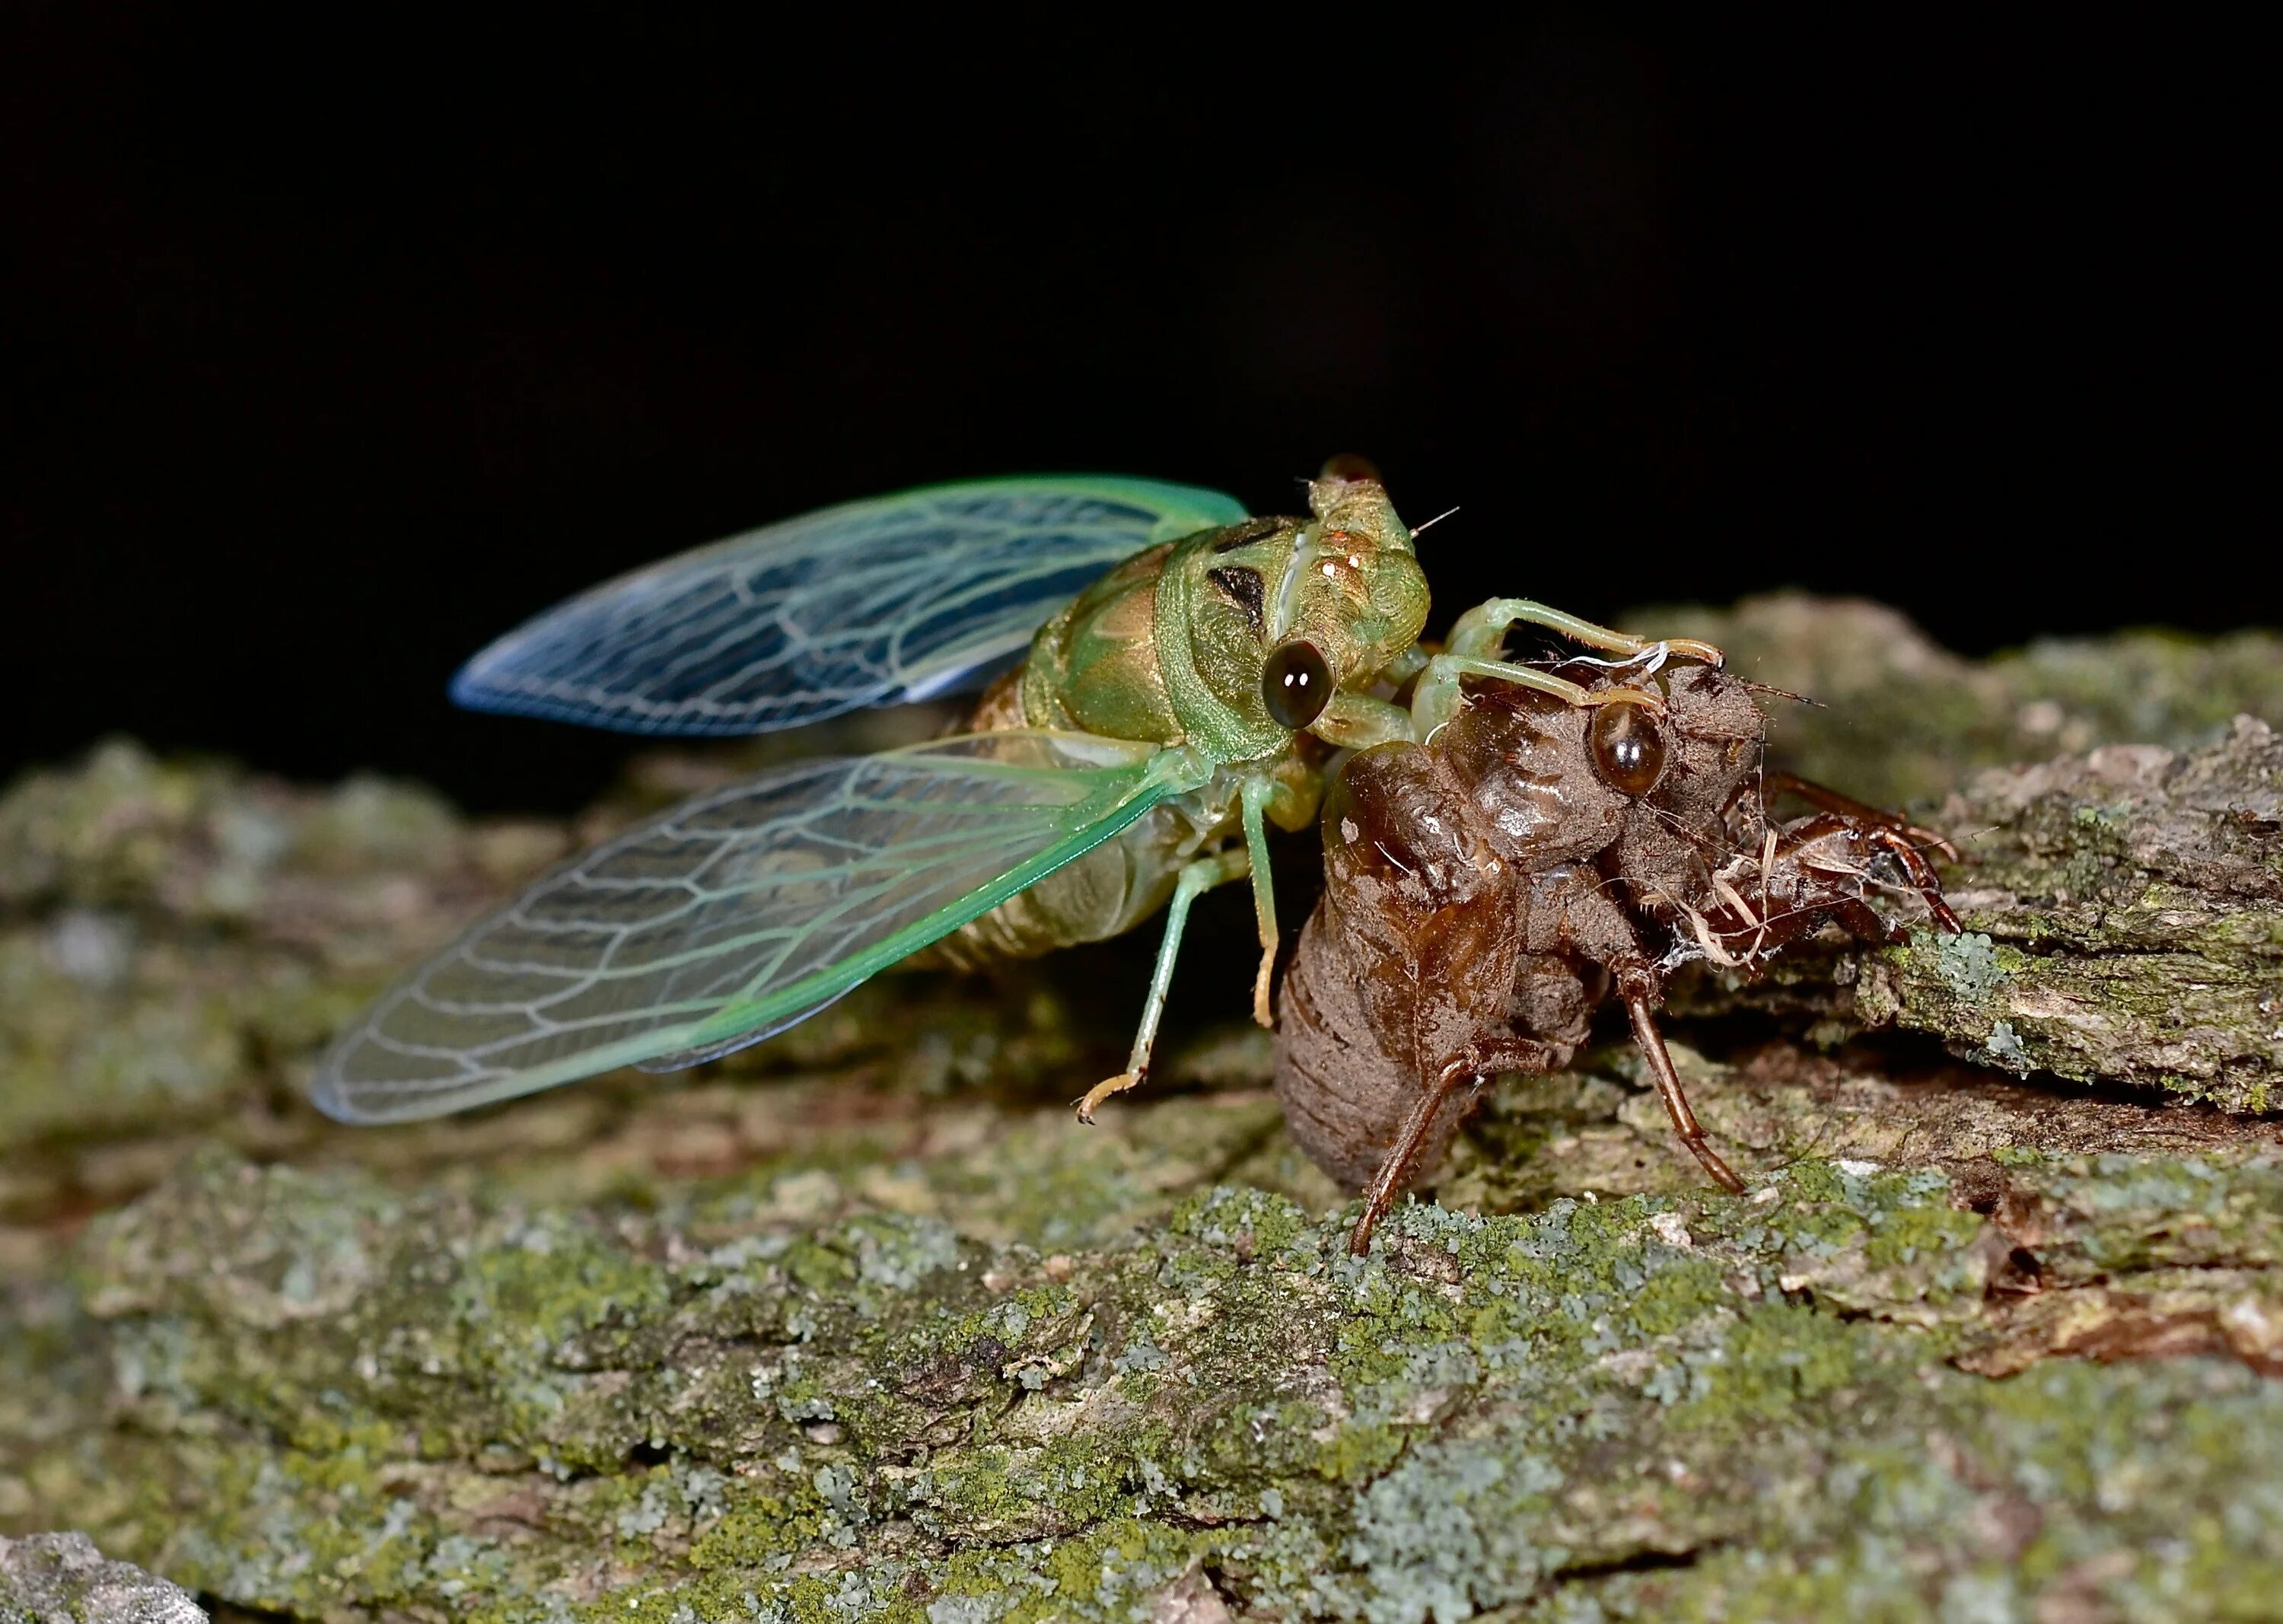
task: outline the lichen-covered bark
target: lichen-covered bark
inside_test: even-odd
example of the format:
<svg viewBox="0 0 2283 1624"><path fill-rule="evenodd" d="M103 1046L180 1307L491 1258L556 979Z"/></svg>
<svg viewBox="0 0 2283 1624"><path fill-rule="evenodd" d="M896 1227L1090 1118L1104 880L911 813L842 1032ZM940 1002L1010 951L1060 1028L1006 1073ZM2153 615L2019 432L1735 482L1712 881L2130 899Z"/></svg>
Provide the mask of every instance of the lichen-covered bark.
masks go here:
<svg viewBox="0 0 2283 1624"><path fill-rule="evenodd" d="M1124 1038L1051 971L994 984L896 976L694 1083L619 1077L415 1130L351 1133L316 1121L292 1091L319 1035L396 966L591 829L464 822L418 791L366 783L318 794L114 746L0 798L0 1530L86 1529L105 1550L228 1603L304 1618L1299 1619L2169 1619L2264 1616L2283 1575L2283 1151L2262 1101L2277 1069L2278 744L2236 710L2278 718L2279 644L2119 639L1966 665L1868 609L1775 599L1681 629L1712 629L1765 681L1819 688L1837 715L1898 705L1883 782L1849 762L1845 733L1788 735L1798 769L1933 812L1970 853L1948 877L1974 934L1871 952L1811 952L1756 987L1700 980L1676 1001L1676 1055L1701 1116L1751 1191L1708 1193L1622 1045L1494 1093L1426 1202L1399 1211L1367 1261L1344 1255L1344 1195L1292 1151L1266 1089L1263 1034L1193 1029L1157 1089L1082 1129L1066 1106ZM720 769L676 757L649 769L653 788Z"/></svg>
<svg viewBox="0 0 2283 1624"><path fill-rule="evenodd" d="M392 1191L362 1174L308 1175L208 1155L90 1237L75 1291L51 1300L10 1384L8 1472L28 1500L186 1583L261 1608L509 1618L1116 1618L1144 1614L1194 1570L1215 1606L1266 1615L1414 1620L1499 1606L1529 1617L1922 1617L1939 1606L2003 1617L2073 1594L2124 1617L2245 1611L2283 1578L2282 1160L2271 1149L2052 1157L2017 1144L1967 1190L1939 1171L1808 1159L1761 1179L1751 1196L1565 1198L1512 1218L1410 1206L1367 1262L1344 1257L1342 1226L1258 1185L1214 1184L1179 1198L1161 1222L1080 1206L1009 1243L968 1238L973 1167L906 1170L900 1208L811 1167L639 1192L581 1208ZM993 1161L1021 1178L1075 1128L1029 1123Z"/></svg>
<svg viewBox="0 0 2283 1624"><path fill-rule="evenodd" d="M0 1619L30 1624L203 1624L208 1615L177 1587L121 1562L106 1560L84 1534L40 1534L16 1542L0 1536Z"/></svg>
<svg viewBox="0 0 2283 1624"><path fill-rule="evenodd" d="M2184 753L2153 746L2115 746L2036 766L1984 770L1946 798L1934 820L1959 841L1965 861L1944 869L1951 900L1969 930L1962 938L1918 931L1902 949L1796 953L1757 983L1732 973L1702 975L1676 990L1676 1007L1703 1016L1749 1005L1819 1019L1825 1041L1884 1025L1936 1035L1982 1064L2089 1083L2140 1087L2253 1113L2283 1106L2274 1087L2283 1074L2283 741L2266 723L2244 716L2217 743Z"/></svg>
<svg viewBox="0 0 2283 1624"><path fill-rule="evenodd" d="M2236 1110L2264 1113L2283 1105L2273 1086L2283 1074L2283 740L2264 723L2242 716L2224 741L2191 753L2123 745L2037 767L1989 771L1948 800L1943 816L1966 837L1970 861L1955 872L1956 903L1976 934L1947 942L1919 938L1908 952L1879 962L1857 989L1857 1006L1869 1017L1938 1034L2010 1070L2167 1089Z"/></svg>

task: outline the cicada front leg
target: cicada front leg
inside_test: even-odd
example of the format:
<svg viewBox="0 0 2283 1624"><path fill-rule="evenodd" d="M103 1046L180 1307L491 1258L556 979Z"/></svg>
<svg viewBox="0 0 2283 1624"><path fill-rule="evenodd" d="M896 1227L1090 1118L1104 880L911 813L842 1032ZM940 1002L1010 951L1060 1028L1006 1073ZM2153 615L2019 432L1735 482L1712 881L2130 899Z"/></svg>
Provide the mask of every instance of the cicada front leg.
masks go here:
<svg viewBox="0 0 2283 1624"><path fill-rule="evenodd" d="M1406 1116L1394 1143L1363 1193L1363 1206L1351 1232L1348 1249L1352 1256L1367 1256L1376 1227L1408 1184L1437 1120L1445 1111L1470 1109L1474 1094L1489 1080L1505 1072L1542 1073L1565 1061L1569 1051L1514 1032L1484 1034L1466 1052L1438 1066Z"/></svg>
<svg viewBox="0 0 2283 1624"><path fill-rule="evenodd" d="M1493 679L1545 692L1577 707L1633 702L1660 715L1664 708L1660 694L1642 687L1617 684L1589 688L1550 673L1496 658L1508 632L1520 624L1538 625L1619 658L1608 663L1641 666L1643 676L1651 675L1670 657L1686 658L1719 668L1726 655L1716 646L1694 639L1645 639L1606 628L1529 599L1490 599L1464 613L1454 626L1445 651L1427 660L1414 691L1413 713L1417 736L1424 739L1456 713L1461 701L1461 682L1466 675Z"/></svg>
<svg viewBox="0 0 2283 1624"><path fill-rule="evenodd" d="M1617 657L1625 664L1652 654L1688 659L1719 668L1725 667L1725 652L1713 644L1691 638L1644 638L1610 629L1530 599L1493 598L1463 613L1454 626L1447 647L1454 654L1495 655L1508 632L1519 625L1535 625L1554 632L1571 641Z"/></svg>
<svg viewBox="0 0 2283 1624"><path fill-rule="evenodd" d="M1762 776L1763 794L1770 797L1788 792L1823 811L1837 814L1857 823L1891 830L1919 848L1936 850L1953 863L1960 860L1957 847L1940 832L1911 824L1900 815L1869 805L1827 786L1787 771L1770 769Z"/></svg>
<svg viewBox="0 0 2283 1624"><path fill-rule="evenodd" d="M1656 984L1652 974L1641 969L1630 977L1621 974L1622 996L1635 1039L1677 1136L1711 1179L1729 1194L1742 1194L1746 1185L1710 1145L1687 1098L1681 1081L1653 1016Z"/></svg>
<svg viewBox="0 0 2283 1624"><path fill-rule="evenodd" d="M1462 702L1461 679L1467 676L1493 679L1551 695L1574 706L1599 706L1625 701L1637 704L1660 716L1665 709L1661 697L1648 690L1624 685L1591 689L1544 671L1510 662L1445 652L1432 657L1414 689L1412 713L1414 730L1423 742L1457 713Z"/></svg>
<svg viewBox="0 0 2283 1624"><path fill-rule="evenodd" d="M1941 883L1911 836L1926 832L1884 822L1866 823L1838 811L1822 811L1786 826L1769 847L1761 880L1763 898L1773 893L1786 899L1782 912L1771 915L1759 933L1780 944L1804 933L1819 913L1831 912L1854 934L1872 942L1896 939L1904 927L1887 924L1868 904L1872 859L1882 853L1891 855L1925 905L1936 928L1949 934L1963 933L1963 925L1947 902Z"/></svg>
<svg viewBox="0 0 2283 1624"><path fill-rule="evenodd" d="M1371 1238L1380 1219L1391 1209L1406 1182L1438 1116L1461 1086L1478 1087L1481 1074L1463 1058L1448 1062L1419 1094L1399 1132L1395 1143L1364 1193L1364 1206L1350 1235L1349 1252L1358 1257L1368 1254Z"/></svg>
<svg viewBox="0 0 2283 1624"><path fill-rule="evenodd" d="M1360 751L1388 743L1416 741L1413 712L1391 700L1343 691L1334 696L1310 730L1318 738L1338 748ZM1422 669L1428 660L1423 655L1420 663Z"/></svg>
<svg viewBox="0 0 2283 1624"><path fill-rule="evenodd" d="M1241 793L1243 827L1251 879L1261 955L1253 991L1255 1021L1263 1027L1274 1027L1271 982L1279 939L1269 853L1266 847L1266 813L1277 788L1272 782L1248 779Z"/></svg>
<svg viewBox="0 0 2283 1624"><path fill-rule="evenodd" d="M1321 808L1325 785L1315 768L1291 757L1245 777L1240 786L1240 813L1249 865L1261 954L1253 990L1253 1011L1258 1025L1271 1028L1274 1025L1271 994L1279 934L1266 825L1271 823L1290 832L1312 825Z"/></svg>

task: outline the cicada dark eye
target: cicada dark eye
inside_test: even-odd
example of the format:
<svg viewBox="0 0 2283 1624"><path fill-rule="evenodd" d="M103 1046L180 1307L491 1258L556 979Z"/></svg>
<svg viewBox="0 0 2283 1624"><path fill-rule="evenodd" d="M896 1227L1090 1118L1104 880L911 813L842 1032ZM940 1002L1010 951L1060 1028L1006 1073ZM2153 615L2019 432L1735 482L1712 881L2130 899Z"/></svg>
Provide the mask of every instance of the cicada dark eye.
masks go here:
<svg viewBox="0 0 2283 1624"><path fill-rule="evenodd" d="M1665 743L1653 719L1643 707L1627 701L1597 707L1590 726L1589 743L1594 768L1606 783L1621 793L1634 799L1646 794L1657 782L1665 761Z"/></svg>
<svg viewBox="0 0 2283 1624"><path fill-rule="evenodd" d="M1320 651L1305 640L1295 640L1280 644L1268 654L1264 669L1263 699L1268 714L1278 725L1296 730L1305 729L1322 713L1334 690L1329 668Z"/></svg>

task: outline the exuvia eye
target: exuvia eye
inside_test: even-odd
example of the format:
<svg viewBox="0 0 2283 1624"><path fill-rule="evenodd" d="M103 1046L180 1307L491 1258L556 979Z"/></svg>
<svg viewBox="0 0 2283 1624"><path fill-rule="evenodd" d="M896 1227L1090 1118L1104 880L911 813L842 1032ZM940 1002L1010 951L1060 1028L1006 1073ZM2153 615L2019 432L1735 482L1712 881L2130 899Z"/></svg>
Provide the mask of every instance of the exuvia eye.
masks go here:
<svg viewBox="0 0 2283 1624"><path fill-rule="evenodd" d="M1616 702L1597 708L1590 729L1589 744L1594 766L1606 783L1624 795L1637 798L1647 793L1657 782L1665 761L1666 749L1663 736L1645 707L1630 702Z"/></svg>

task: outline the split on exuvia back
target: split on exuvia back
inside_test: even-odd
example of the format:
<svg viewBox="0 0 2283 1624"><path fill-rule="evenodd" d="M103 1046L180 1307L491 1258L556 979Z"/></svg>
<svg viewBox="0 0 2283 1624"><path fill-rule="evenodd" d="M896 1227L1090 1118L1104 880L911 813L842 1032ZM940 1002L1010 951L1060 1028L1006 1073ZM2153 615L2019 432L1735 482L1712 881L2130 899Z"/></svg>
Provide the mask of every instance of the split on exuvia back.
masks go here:
<svg viewBox="0 0 2283 1624"><path fill-rule="evenodd" d="M1369 465L1338 457L1310 486L1306 517L1253 517L1219 493L1134 479L1063 475L946 485L824 510L664 560L550 609L475 656L452 685L462 704L635 731L684 735L754 733L990 683L962 734L869 756L805 760L694 799L557 869L397 984L326 1052L312 1086L319 1107L345 1120L381 1123L442 1114L630 1064L669 1071L733 1051L814 1013L882 968L924 950L954 964L1031 954L1117 934L1165 908L1167 926L1126 1070L1088 1093L1080 1113L1142 1079L1190 904L1212 885L1250 878L1263 951L1254 1011L1266 1025L1275 936L1266 828L1301 829L1316 816L1332 751L1426 738L1460 710L1464 680L1516 685L1572 707L1660 702L1623 682L1587 683L1500 659L1509 629L1531 623L1622 660L1668 649L1718 660L1703 644L1648 644L1522 598L1492 600L1463 614L1442 652L1420 645L1430 597L1411 536Z"/></svg>

